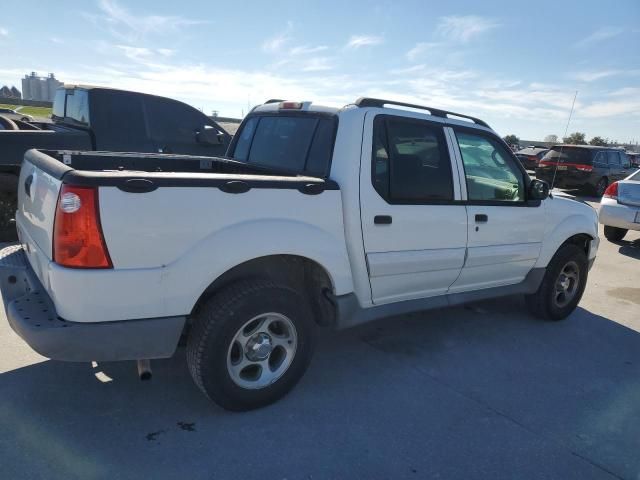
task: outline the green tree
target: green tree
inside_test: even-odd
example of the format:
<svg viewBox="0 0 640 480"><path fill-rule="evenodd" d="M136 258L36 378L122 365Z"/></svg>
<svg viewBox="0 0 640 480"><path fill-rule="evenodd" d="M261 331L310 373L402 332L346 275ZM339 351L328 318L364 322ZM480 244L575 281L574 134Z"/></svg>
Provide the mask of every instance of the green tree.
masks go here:
<svg viewBox="0 0 640 480"><path fill-rule="evenodd" d="M508 145L518 145L520 141L520 140L516 135L512 134L504 136L503 138L504 140Z"/></svg>
<svg viewBox="0 0 640 480"><path fill-rule="evenodd" d="M544 142L553 143L557 143L558 141L558 136L554 134L552 134L545 136L544 141Z"/></svg>
<svg viewBox="0 0 640 480"><path fill-rule="evenodd" d="M585 133L579 132L575 132L568 136L563 138L564 143L568 144L581 145L585 145L587 144L586 140L585 136L586 137Z"/></svg>
<svg viewBox="0 0 640 480"><path fill-rule="evenodd" d="M607 146L609 143L608 139L605 139L599 136L594 136L589 142L590 145L599 146Z"/></svg>

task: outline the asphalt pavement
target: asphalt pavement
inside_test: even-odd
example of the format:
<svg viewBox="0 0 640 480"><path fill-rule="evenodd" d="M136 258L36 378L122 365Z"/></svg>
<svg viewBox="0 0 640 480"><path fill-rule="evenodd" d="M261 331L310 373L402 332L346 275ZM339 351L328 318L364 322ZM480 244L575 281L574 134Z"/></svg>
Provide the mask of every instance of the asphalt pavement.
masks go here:
<svg viewBox="0 0 640 480"><path fill-rule="evenodd" d="M225 412L204 398L190 380L182 350L172 359L153 362L154 378L147 382L138 381L134 363L75 364L50 361L32 352L10 329L4 318L0 318L0 466L3 479L153 479L176 478L203 479L477 479L640 479L640 233L631 233L616 245L603 239L600 251L580 306L565 322L542 322L527 314L522 297L510 297L461 307L391 318L345 332L323 331L312 365L300 384L283 401L263 409L242 414Z"/></svg>

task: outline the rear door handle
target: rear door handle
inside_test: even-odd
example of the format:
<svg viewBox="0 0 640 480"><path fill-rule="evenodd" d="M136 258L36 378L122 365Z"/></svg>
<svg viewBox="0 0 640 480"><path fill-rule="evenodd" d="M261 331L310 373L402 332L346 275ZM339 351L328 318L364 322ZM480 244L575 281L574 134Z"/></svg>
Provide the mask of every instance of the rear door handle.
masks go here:
<svg viewBox="0 0 640 480"><path fill-rule="evenodd" d="M484 223L488 222L488 216L485 214L477 214L476 213L475 218L476 223Z"/></svg>
<svg viewBox="0 0 640 480"><path fill-rule="evenodd" d="M374 224L381 225L387 225L392 224L392 217L388 215L376 215L374 218Z"/></svg>

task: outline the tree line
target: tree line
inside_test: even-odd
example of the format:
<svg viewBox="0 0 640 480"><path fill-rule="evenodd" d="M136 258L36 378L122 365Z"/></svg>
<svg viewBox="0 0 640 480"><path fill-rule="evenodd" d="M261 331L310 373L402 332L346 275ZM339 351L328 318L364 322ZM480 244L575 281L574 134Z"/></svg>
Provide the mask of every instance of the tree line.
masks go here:
<svg viewBox="0 0 640 480"><path fill-rule="evenodd" d="M567 144L582 145L606 146L611 145L617 145L617 141L597 136L593 137L587 142L585 133L579 132L575 132L563 138L563 143ZM503 138L508 145L519 145L520 138L513 134L504 136ZM552 143L558 143L558 135L547 135L544 139L545 142Z"/></svg>

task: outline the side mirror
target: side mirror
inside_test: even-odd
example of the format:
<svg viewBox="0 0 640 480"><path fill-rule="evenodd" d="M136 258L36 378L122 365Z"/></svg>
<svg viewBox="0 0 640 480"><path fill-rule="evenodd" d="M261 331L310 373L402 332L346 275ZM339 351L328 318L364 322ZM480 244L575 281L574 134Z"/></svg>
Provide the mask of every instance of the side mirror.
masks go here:
<svg viewBox="0 0 640 480"><path fill-rule="evenodd" d="M196 139L198 143L209 145L219 145L223 143L224 139L223 135L214 128L210 126L206 125L199 131L196 131Z"/></svg>
<svg viewBox="0 0 640 480"><path fill-rule="evenodd" d="M529 189L529 199L534 200L542 200L546 199L549 195L549 185L546 181L535 179L531 181Z"/></svg>

